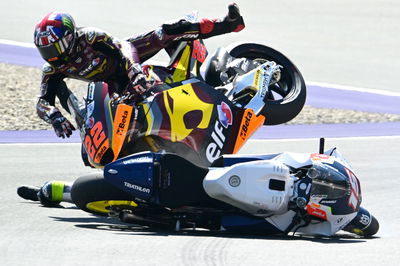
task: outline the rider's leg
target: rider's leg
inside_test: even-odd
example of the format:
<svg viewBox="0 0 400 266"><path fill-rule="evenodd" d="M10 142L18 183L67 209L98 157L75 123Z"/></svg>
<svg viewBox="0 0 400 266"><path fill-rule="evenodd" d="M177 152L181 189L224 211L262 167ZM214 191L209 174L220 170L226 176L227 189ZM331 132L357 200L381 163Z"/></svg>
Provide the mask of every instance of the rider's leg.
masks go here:
<svg viewBox="0 0 400 266"><path fill-rule="evenodd" d="M208 19L204 18L197 22L193 23L183 19L169 24L163 24L159 29L127 39L136 47L141 63L158 53L161 49L166 48L168 53L171 53L171 49L175 46L176 41L186 40L203 39L209 38L214 36L232 32L239 32L245 27L244 22L237 5L232 3L228 7L228 13L223 19Z"/></svg>
<svg viewBox="0 0 400 266"><path fill-rule="evenodd" d="M204 18L199 21L201 22L193 23L182 19L174 23L170 24L166 24L162 25L163 30L167 36L168 39L177 40L205 39L215 36L233 32L239 32L245 27L244 23L243 18L240 14L239 7L235 4L230 4L228 7L228 14L224 18L220 19L210 19Z"/></svg>
<svg viewBox="0 0 400 266"><path fill-rule="evenodd" d="M68 202L72 203L71 195L71 191L72 183L61 181L48 181L40 188L36 187L24 186L19 187L17 191L18 195L26 200L39 201L45 206L58 206L60 202Z"/></svg>

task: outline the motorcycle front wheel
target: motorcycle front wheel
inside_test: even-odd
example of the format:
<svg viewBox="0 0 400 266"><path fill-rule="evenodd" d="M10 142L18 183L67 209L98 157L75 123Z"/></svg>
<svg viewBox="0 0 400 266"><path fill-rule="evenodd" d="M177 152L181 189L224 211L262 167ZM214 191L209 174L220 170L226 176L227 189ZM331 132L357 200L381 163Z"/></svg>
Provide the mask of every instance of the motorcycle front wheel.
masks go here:
<svg viewBox="0 0 400 266"><path fill-rule="evenodd" d="M356 217L342 230L367 238L371 237L377 233L379 229L379 223L377 219L372 215L371 215L369 211L364 208L360 207Z"/></svg>
<svg viewBox="0 0 400 266"><path fill-rule="evenodd" d="M269 86L270 93L265 97L264 101L266 105L260 113L266 117L264 125L276 125L285 123L296 117L300 112L305 104L306 96L306 86L302 75L298 69L285 55L274 49L264 45L253 43L242 43L227 48L230 55L237 58L247 58L252 60L261 59L273 61L282 66L281 71L281 77L279 82Z"/></svg>

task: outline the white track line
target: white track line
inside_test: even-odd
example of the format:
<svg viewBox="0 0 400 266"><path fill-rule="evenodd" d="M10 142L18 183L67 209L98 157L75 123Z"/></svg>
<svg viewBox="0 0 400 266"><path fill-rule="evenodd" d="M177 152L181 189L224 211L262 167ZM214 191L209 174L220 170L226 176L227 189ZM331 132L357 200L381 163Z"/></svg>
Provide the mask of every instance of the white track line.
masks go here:
<svg viewBox="0 0 400 266"><path fill-rule="evenodd" d="M388 96L400 96L400 93L391 91L376 89L358 87L343 85L334 84L318 82L308 81L306 83L307 85L324 87L327 88L331 88L340 90L353 91L368 93L378 94Z"/></svg>
<svg viewBox="0 0 400 266"><path fill-rule="evenodd" d="M384 139L396 139L394 140L400 139L400 136L371 136L355 137L351 136L353 137L326 137L325 140L331 141L331 140L335 141L346 140L365 140ZM316 137L314 138L301 138L281 139L252 139L248 140L248 143L255 143L274 142L287 142L308 141L312 141L314 142L320 138Z"/></svg>
<svg viewBox="0 0 400 266"><path fill-rule="evenodd" d="M325 138L326 141L331 141L352 140L363 140L386 139L392 139L396 140L400 139L400 136L368 136L364 137L339 137ZM251 139L246 143L257 143L278 142L293 142L306 141L310 141L314 142L319 140L319 138L315 137L317 138L307 138L279 139ZM69 143L0 143L0 146L35 146L39 145L52 146L79 146L82 144L78 143L73 143L67 142Z"/></svg>
<svg viewBox="0 0 400 266"><path fill-rule="evenodd" d="M0 44L12 45L17 46L24 47L28 47L35 48L35 45L32 43L21 42L15 41L10 40L0 39Z"/></svg>

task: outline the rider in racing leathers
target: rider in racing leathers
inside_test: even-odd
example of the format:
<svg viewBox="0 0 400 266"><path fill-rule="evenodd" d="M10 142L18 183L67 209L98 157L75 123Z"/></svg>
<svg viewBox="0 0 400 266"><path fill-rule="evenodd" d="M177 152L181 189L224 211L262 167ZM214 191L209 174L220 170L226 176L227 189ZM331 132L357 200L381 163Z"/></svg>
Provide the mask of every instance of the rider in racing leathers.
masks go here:
<svg viewBox="0 0 400 266"><path fill-rule="evenodd" d="M110 89L110 93L115 92L119 94L128 93L134 96L138 96L147 90L150 85L142 71L140 64L154 55L163 48L169 55L173 53L176 41L200 39L204 39L214 36L232 32L240 32L244 27L244 22L236 4L229 4L228 13L223 19L208 19L204 18L195 23L182 19L173 23L164 24L152 31L126 39L120 40L98 29L89 27L76 27L73 19L69 14L52 12L47 15L37 24L34 34L34 42L44 60L48 63L43 66L43 72L39 98L37 105L37 112L40 118L52 125L58 137L69 137L76 128L66 119L55 105L55 99L58 98L63 108L69 113L67 101L71 93L64 81L65 78L72 78L87 81L104 81L108 83ZM70 185L63 182L56 182L52 181L45 184L41 189L25 186L18 188L18 194L23 198L36 201L39 199L44 205L50 205L54 202L58 202L63 200L70 201Z"/></svg>

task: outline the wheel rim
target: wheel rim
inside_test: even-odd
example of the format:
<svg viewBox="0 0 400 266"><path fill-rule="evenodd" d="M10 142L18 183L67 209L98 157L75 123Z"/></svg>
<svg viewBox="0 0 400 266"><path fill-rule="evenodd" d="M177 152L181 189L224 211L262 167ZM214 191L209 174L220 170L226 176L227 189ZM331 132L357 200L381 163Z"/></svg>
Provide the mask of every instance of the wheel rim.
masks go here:
<svg viewBox="0 0 400 266"><path fill-rule="evenodd" d="M281 79L276 83L269 86L269 94L265 98L266 106L262 112L267 118L264 123L264 125L276 125L288 122L298 115L305 103L306 97L306 88L303 77L295 65L284 55L278 51L264 45L249 43L245 43L241 44L236 44L228 48L228 51L231 56L238 58L244 57L253 60L263 60L273 61L282 66L281 71Z"/></svg>
<svg viewBox="0 0 400 266"><path fill-rule="evenodd" d="M101 201L98 201L87 203L86 208L90 210L95 212L102 213L106 214L110 212L110 207L113 206L121 206L132 207L136 207L139 205L134 202L134 201L114 200L105 200Z"/></svg>

